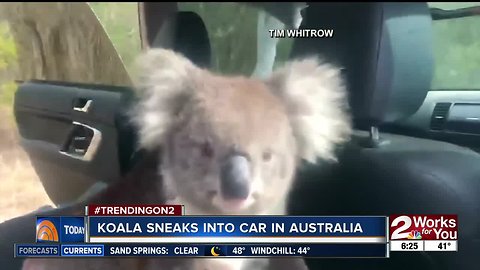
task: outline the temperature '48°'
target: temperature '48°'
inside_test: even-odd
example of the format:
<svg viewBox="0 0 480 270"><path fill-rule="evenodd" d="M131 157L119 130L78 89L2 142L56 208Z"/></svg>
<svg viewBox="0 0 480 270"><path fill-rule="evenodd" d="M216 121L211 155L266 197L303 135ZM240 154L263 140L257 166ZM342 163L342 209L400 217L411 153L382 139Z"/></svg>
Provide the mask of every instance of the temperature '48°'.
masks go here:
<svg viewBox="0 0 480 270"><path fill-rule="evenodd" d="M236 247L232 250L232 254L233 253L236 255L242 255L245 250L245 247Z"/></svg>

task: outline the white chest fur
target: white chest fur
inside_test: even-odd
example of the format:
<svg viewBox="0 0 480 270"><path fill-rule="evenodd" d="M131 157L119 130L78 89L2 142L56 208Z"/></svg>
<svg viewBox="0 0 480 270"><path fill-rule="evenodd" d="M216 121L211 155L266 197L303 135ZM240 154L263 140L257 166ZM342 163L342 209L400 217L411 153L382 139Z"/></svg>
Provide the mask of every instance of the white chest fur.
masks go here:
<svg viewBox="0 0 480 270"><path fill-rule="evenodd" d="M267 258L200 258L196 260L195 266L193 270L263 270L268 269L269 263L269 259ZM205 215L205 213L201 213L201 211L197 210L195 206L186 204L185 205L184 200L177 199L167 202L170 204L184 205L185 215ZM266 213L263 213L259 215L285 215L285 203L281 203ZM213 238L212 243L216 241Z"/></svg>

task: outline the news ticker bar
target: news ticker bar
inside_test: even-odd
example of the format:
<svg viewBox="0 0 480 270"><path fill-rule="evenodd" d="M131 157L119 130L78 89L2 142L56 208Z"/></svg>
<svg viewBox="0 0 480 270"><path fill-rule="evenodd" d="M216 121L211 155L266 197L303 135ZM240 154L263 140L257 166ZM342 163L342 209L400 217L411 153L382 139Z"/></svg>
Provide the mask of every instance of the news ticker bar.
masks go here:
<svg viewBox="0 0 480 270"><path fill-rule="evenodd" d="M86 214L94 213L98 216L66 216L37 217L36 241L40 243L57 244L82 244L87 243L110 244L208 244L213 243L221 245L254 244L276 245L289 244L384 244L393 245L390 251L458 251L456 240L458 236L458 222L457 215L402 215L380 216L186 216L182 215L183 207L169 205L105 206L98 205L86 207ZM137 216L142 214L150 214L147 216Z"/></svg>
<svg viewBox="0 0 480 270"><path fill-rule="evenodd" d="M299 257L322 258L389 258L389 253L388 244L383 243L381 244L247 244L225 245L199 244L83 244L15 244L15 257L142 257L249 257Z"/></svg>
<svg viewBox="0 0 480 270"><path fill-rule="evenodd" d="M454 251L454 252L458 251L458 247L457 240L407 240L403 241L399 240L394 240L390 242L390 251L410 251L408 252L417 251L421 252L424 251Z"/></svg>

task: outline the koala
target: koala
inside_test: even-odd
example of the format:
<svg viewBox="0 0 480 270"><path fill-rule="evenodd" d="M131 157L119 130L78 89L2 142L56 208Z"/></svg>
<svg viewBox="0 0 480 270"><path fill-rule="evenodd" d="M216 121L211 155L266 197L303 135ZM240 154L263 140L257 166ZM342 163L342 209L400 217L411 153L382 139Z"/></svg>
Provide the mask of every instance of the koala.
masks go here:
<svg viewBox="0 0 480 270"><path fill-rule="evenodd" d="M285 214L285 202L293 180L295 171L301 160L315 163L319 159L334 160L334 146L347 140L351 130L345 97L346 95L339 70L314 58L290 62L265 81L242 77L218 75L197 67L187 59L172 51L154 48L139 59L141 68L137 83L141 98L133 117L139 131L140 145L147 149L163 148L160 172L164 180L164 188L172 195L169 202L184 204L187 214L204 215L252 215Z"/></svg>
<svg viewBox="0 0 480 270"><path fill-rule="evenodd" d="M162 183L153 187L148 192L158 193L162 203L185 205L186 215L286 215L286 204L296 170L303 161L312 163L335 160L335 147L349 139L352 130L345 87L342 80L339 68L313 57L290 61L276 71L267 79L220 75L198 67L179 53L164 49L151 49L138 58L138 74L135 81L139 99L130 116L138 130L140 147L159 154L158 171ZM249 259L241 258L189 259L125 258L121 259L56 260L40 259L28 259L24 265L24 270L43 269L179 269L218 270L273 269L307 269L302 259Z"/></svg>

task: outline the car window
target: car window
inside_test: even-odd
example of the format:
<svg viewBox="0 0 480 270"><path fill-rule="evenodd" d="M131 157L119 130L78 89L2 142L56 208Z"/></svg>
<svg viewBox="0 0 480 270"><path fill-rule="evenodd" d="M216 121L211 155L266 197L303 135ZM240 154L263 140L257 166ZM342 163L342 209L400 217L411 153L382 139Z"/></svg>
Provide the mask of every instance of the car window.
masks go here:
<svg viewBox="0 0 480 270"><path fill-rule="evenodd" d="M91 7L87 2L67 3L56 2L52 3L16 2L14 3L0 3L0 209L0 222L7 219L35 210L43 205L52 205L27 155L18 143L19 138L15 124L13 109L14 94L17 88L14 80L29 80L33 79L77 83L118 85L123 86L131 84L128 72L134 57L140 50L137 3L92 3Z"/></svg>
<svg viewBox="0 0 480 270"><path fill-rule="evenodd" d="M122 35L128 36L131 31L125 28L123 22L127 20L125 14L119 12L134 6L121 3L99 3L93 5L95 10L100 12L95 13L87 2L66 3L19 3L1 3L2 20L9 25L10 32L15 43L17 57L15 79L28 80L32 79L54 81L80 83L116 85L132 85L124 63L110 40L109 36L118 41ZM114 8L116 4L126 8ZM112 8L110 13L103 10ZM106 24L102 25L99 21L99 18ZM116 21L115 26L111 21ZM109 30L108 36L105 29Z"/></svg>
<svg viewBox="0 0 480 270"><path fill-rule="evenodd" d="M90 2L89 4L103 26L107 34L124 64L128 72L131 74L134 61L141 51L141 46L139 28L139 24L138 3L136 2L129 3L115 2Z"/></svg>
<svg viewBox="0 0 480 270"><path fill-rule="evenodd" d="M247 4L235 3L227 3L203 2L187 3L183 2L178 4L178 11L191 11L197 13L203 20L206 26L209 36L212 49L213 64L212 69L223 74L229 74L264 77L269 75L274 67L284 62L288 59L293 40L288 38L279 39L271 38L269 30L274 29L293 28L290 26L286 26L276 18L257 6Z"/></svg>
<svg viewBox="0 0 480 270"><path fill-rule="evenodd" d="M433 43L435 62L435 70L432 85L433 90L480 90L480 16L475 16L459 18L437 20L433 20ZM480 6L480 2L457 2L455 3L429 3L430 7L448 10L474 6Z"/></svg>

